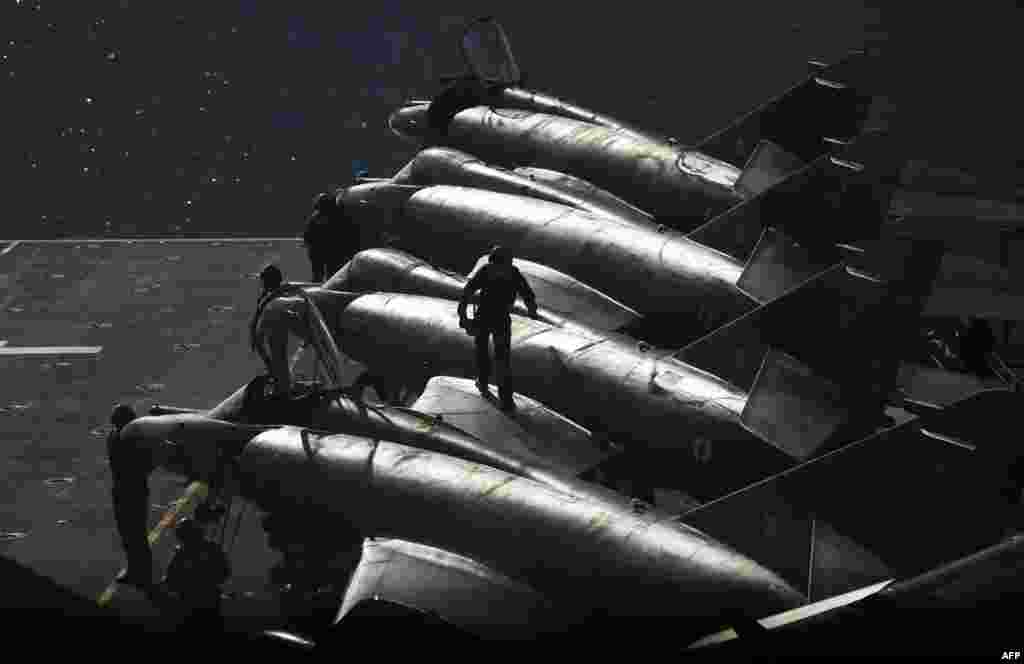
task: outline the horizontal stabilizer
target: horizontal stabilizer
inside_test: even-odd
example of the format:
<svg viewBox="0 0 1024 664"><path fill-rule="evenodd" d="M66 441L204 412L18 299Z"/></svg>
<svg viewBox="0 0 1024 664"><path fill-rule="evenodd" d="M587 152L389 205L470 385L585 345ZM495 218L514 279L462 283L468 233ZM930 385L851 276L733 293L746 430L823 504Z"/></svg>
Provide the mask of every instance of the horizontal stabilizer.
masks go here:
<svg viewBox="0 0 1024 664"><path fill-rule="evenodd" d="M878 238L888 210L902 160L885 132L871 132L849 143L834 140L830 144L832 154L823 155L784 177L776 177L753 197L713 219L691 233L688 238L740 259L748 260L749 273L741 281L740 287L761 302L769 301L842 258L842 252L835 245ZM762 237L764 228L774 228L779 235ZM766 268L783 274L759 274ZM786 270L794 273L780 282ZM757 253L753 249L760 240Z"/></svg>
<svg viewBox="0 0 1024 664"><path fill-rule="evenodd" d="M809 248L801 245L775 228L765 228L737 283L737 287L762 304L772 301L806 281L826 268L838 258L838 253L834 251L816 252Z"/></svg>
<svg viewBox="0 0 1024 664"><path fill-rule="evenodd" d="M809 588L812 600L892 576L912 575L972 552L996 540L1007 525L1007 506L1000 492L1013 451L1005 433L1013 430L1012 392L996 391L981 394L928 417L906 419L903 423L706 504L682 516L684 521L739 549L783 575L798 588ZM950 515L965 515L952 523ZM814 558L807 558L813 544Z"/></svg>
<svg viewBox="0 0 1024 664"><path fill-rule="evenodd" d="M534 292L538 304L544 308L573 321L601 330L619 330L640 319L640 313L586 284L566 274L539 263L514 258L514 262ZM473 269L474 274L490 259L485 256L479 259Z"/></svg>
<svg viewBox="0 0 1024 664"><path fill-rule="evenodd" d="M997 378L985 379L966 373L908 363L902 363L899 371L898 388L906 399L931 407L940 408L959 402L984 390L1003 387L1003 383Z"/></svg>
<svg viewBox="0 0 1024 664"><path fill-rule="evenodd" d="M446 422L478 438L497 450L513 458L538 460L545 466L553 466L577 476L596 466L613 454L591 439L589 431L523 395L515 394L516 412L512 418L500 411L495 403L482 398L476 388L474 381L446 376L437 376L429 380L424 391L412 407L419 412L442 416Z"/></svg>
<svg viewBox="0 0 1024 664"><path fill-rule="evenodd" d="M748 197L756 195L779 183L792 173L800 169L806 163L797 157L789 153L770 141L762 140L752 153L734 187Z"/></svg>
<svg viewBox="0 0 1024 664"><path fill-rule="evenodd" d="M941 248L930 244L893 242L876 246L824 271L798 288L740 318L682 349L676 357L724 378L738 386L760 393L751 403L749 426L772 444L800 459L833 445L873 432L889 394L895 389L900 358L915 341L916 324L936 274ZM801 413L803 425L779 422L769 426L772 406ZM831 440L819 438L832 430ZM767 360L770 351L782 352ZM821 381L816 387L810 387L808 382ZM835 419L841 414L842 426Z"/></svg>
<svg viewBox="0 0 1024 664"><path fill-rule="evenodd" d="M817 653L835 648L836 638L842 639L846 648L856 640L855 654L889 654L895 648L908 654L922 655L926 652L947 655L957 652L975 652L978 644L990 639L976 630L986 618L992 618L992 637L998 639L1003 630L1001 618L1021 591L1024 568L1024 536L1016 535L981 550L908 579L898 580L888 579L756 621L772 634L772 641L756 643L760 651L784 652L789 655ZM729 628L703 638L690 645L689 650L734 643L738 636L735 629ZM908 630L905 618L911 615L891 611L900 608L910 609L916 619L920 608L945 609L931 612L918 628ZM965 609L971 612L970 630L964 630L963 613L954 609ZM725 655L726 651L718 650L715 655Z"/></svg>
<svg viewBox="0 0 1024 664"><path fill-rule="evenodd" d="M864 89L871 60L864 52L855 52L840 62L819 69L811 76L774 99L743 116L731 125L709 137L697 147L700 151L733 164L744 163L755 145L762 140L769 140L806 163L827 151L824 139L830 137L845 139L858 135L869 114L872 98Z"/></svg>
<svg viewBox="0 0 1024 664"><path fill-rule="evenodd" d="M800 362L776 350L771 350L766 354L741 416L741 423L764 439L782 447L788 455L803 462L816 453L821 442L828 440L850 415L844 407L838 385L821 376L816 375Z"/></svg>

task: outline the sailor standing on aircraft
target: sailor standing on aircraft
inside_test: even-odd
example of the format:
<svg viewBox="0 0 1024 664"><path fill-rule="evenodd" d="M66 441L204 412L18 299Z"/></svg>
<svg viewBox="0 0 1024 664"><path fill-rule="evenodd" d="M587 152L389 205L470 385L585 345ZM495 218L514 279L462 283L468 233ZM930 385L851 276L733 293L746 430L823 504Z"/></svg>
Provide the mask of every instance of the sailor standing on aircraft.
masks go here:
<svg viewBox="0 0 1024 664"><path fill-rule="evenodd" d="M332 197L326 193L319 193L314 200L313 210L307 222L303 236L303 240L311 266L313 282L321 283L325 280L331 247L331 223L330 207L334 205Z"/></svg>
<svg viewBox="0 0 1024 664"><path fill-rule="evenodd" d="M290 390L290 373L287 355L287 329L280 326L272 326L269 331L259 328L258 324L268 303L284 293L287 288L281 271L276 265L269 265L262 270L259 276L261 283L261 290L255 311L250 323L250 339L252 348L263 360L273 384L273 392L275 396L287 395Z"/></svg>
<svg viewBox="0 0 1024 664"><path fill-rule="evenodd" d="M489 262L471 276L463 290L458 309L460 325L475 337L478 373L477 386L481 394L486 397L490 396L488 385L491 367L489 345L489 337L494 338L495 370L502 410L514 411L514 403L508 383L508 376L510 361L511 323L510 312L518 295L522 296L531 317L537 317L537 307L534 293L519 270L514 266L511 252L500 246L495 246L490 253ZM466 315L467 304L477 291L481 293L473 322Z"/></svg>
<svg viewBox="0 0 1024 664"><path fill-rule="evenodd" d="M312 268L312 281L320 283L329 278L356 253L361 249L357 226L348 218L343 207L337 201L334 195L325 192L317 195L314 201L313 211L308 221L303 235L303 239Z"/></svg>

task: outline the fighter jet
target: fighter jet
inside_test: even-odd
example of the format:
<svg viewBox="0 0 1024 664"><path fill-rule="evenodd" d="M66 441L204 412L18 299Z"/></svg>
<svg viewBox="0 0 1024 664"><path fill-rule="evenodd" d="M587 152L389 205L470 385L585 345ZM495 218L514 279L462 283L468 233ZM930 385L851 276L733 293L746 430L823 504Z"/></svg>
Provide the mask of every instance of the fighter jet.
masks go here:
<svg viewBox="0 0 1024 664"><path fill-rule="evenodd" d="M707 218L757 194L828 150L826 138L851 139L859 133L868 116L871 98L860 89L867 57L861 52L829 68L814 62L817 71L811 77L692 149L629 127L619 121L518 86L522 79L501 26L491 18L470 23L463 36L462 45L470 75L429 103L414 102L394 112L388 122L394 133L422 144L445 146L463 150L490 162L506 166L527 165L560 171L581 177L654 215L660 223L681 230L691 230Z"/></svg>
<svg viewBox="0 0 1024 664"><path fill-rule="evenodd" d="M440 268L414 255L391 248L376 248L358 252L322 286L330 290L356 292L386 291L458 300L468 280L465 275ZM513 263L525 277L535 294L538 301L537 320L559 327L583 330L620 331L634 326L640 318L640 314L587 285L546 266L520 259L513 259ZM529 315L525 305L517 300L513 310L519 316ZM488 259L482 256L477 267Z"/></svg>
<svg viewBox="0 0 1024 664"><path fill-rule="evenodd" d="M899 356L913 334L913 322L937 264L937 251L914 251L907 245L889 251L883 263L871 253L834 267L792 292L674 354L614 333L567 329L513 315L511 386L582 425L638 453L652 486L677 488L706 501L874 431L895 380ZM420 382L434 375L475 376L471 338L459 327L455 301L392 293L357 294L310 288L307 295L318 304L343 353L381 373ZM301 300L281 301L271 305L297 310L278 319L301 320ZM813 315L814 324L800 329L792 322ZM712 454L710 449L724 446L742 453ZM679 360L687 356L703 368Z"/></svg>
<svg viewBox="0 0 1024 664"><path fill-rule="evenodd" d="M695 636L720 622L721 613L755 616L800 605L804 598L767 569L667 515L565 474L529 477L528 464L511 464L508 471L480 462L486 460L502 464L500 451L480 449L474 438L434 418L387 408L375 416L355 415L314 403L293 403L276 417L287 420L287 414L345 427L356 424L425 446L411 446L380 438L336 433L304 426L254 425L252 421L272 417L251 384L207 413L176 413L138 418L123 429L116 444L147 452L158 466L190 477L209 472L211 457L232 459L234 483L242 495L272 515L301 516L311 540L319 533L332 533L332 522L352 524L366 536L399 538L415 552L433 551L445 559L434 567L450 573L476 568L490 570L556 608L561 618L554 628L563 630L594 614L613 616L673 616L684 620L680 628ZM451 397L451 384L439 386L429 399ZM528 621L533 635L550 624ZM341 531L327 544L342 549ZM507 601L505 594L490 595L494 602ZM351 593L366 584L360 577ZM344 585L344 574L333 580Z"/></svg>
<svg viewBox="0 0 1024 664"><path fill-rule="evenodd" d="M1021 591L1022 535L1000 540L1002 528L1014 525L993 502L993 488L1001 485L996 469L1001 428L1010 424L1012 394L991 391L960 404L940 416L910 419L896 428L683 515L682 520L774 563L770 566L795 587L805 589L810 604L706 635L689 645L689 651L778 653L780 648L802 653L835 651L838 638L857 652L885 653L895 648L936 652L927 632L938 614L943 614L953 641L970 643L973 629L949 608L995 608L983 615L989 620L1012 608ZM341 629L360 614L359 605L374 599L426 611L469 631L517 627L531 619L546 626L559 617L543 597L488 568L442 551L400 540L367 541L336 620ZM975 518L951 531L948 526L949 513L970 512ZM870 547L865 549L834 530L838 521ZM910 622L922 622L924 629L905 634ZM914 490L908 491L907 476L914 477Z"/></svg>
<svg viewBox="0 0 1024 664"><path fill-rule="evenodd" d="M511 194L528 196L572 207L592 215L608 218L621 224L647 230L657 230L659 226L651 215L616 196L584 180L555 171L521 166L510 170L484 162L470 154L449 148L435 148L422 150L389 180L381 179L375 181L414 185L453 185L471 187Z"/></svg>
<svg viewBox="0 0 1024 664"><path fill-rule="evenodd" d="M528 261L513 259L534 290L539 304L537 319L557 327L576 330L585 335L612 331L632 337L641 326L636 313L565 275ZM356 292L388 291L458 300L468 280L466 276L439 268L413 255L389 248L379 248L359 252L324 285L333 290ZM1005 377L1002 371L989 378L971 376L935 348L936 337L924 333L901 357L897 383L903 406L915 412L929 412L955 404L983 390L1012 388L1018 382L1011 372ZM926 316L942 284L942 270L923 309ZM524 304L517 301L512 311L521 317L529 314ZM488 259L485 255L477 263L476 270ZM948 256L944 254L941 266L945 269ZM993 353L993 359L999 367L1000 358ZM945 349L955 357L955 351Z"/></svg>
<svg viewBox="0 0 1024 664"><path fill-rule="evenodd" d="M875 237L880 230L898 168L881 135L871 135L846 148L841 159L824 155L767 192L741 205L687 236L606 209L598 210L524 187L526 196L509 192L526 179L500 170L450 149L430 149L417 156L396 180L435 183L419 186L382 182L359 184L340 192L338 200L366 236L382 238L387 244L409 250L447 267L468 272L471 260L495 244L507 245L517 256L562 271L642 313L645 319L632 331L639 337L658 342L691 340L777 297L843 258L847 242ZM462 186L470 184L490 185L505 192Z"/></svg>

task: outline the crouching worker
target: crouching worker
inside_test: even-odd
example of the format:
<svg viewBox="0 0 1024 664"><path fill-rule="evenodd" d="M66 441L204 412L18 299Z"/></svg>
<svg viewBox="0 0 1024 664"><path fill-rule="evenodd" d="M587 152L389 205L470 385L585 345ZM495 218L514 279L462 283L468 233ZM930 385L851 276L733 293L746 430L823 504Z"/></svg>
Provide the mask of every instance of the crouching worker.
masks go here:
<svg viewBox="0 0 1024 664"><path fill-rule="evenodd" d="M175 533L180 543L169 565L164 583L166 589L178 595L182 601L186 614L183 627L192 631L218 631L223 629L223 621L221 613L221 599L223 587L231 572L229 561L219 546L207 538L201 526L193 519L183 519L176 528Z"/></svg>

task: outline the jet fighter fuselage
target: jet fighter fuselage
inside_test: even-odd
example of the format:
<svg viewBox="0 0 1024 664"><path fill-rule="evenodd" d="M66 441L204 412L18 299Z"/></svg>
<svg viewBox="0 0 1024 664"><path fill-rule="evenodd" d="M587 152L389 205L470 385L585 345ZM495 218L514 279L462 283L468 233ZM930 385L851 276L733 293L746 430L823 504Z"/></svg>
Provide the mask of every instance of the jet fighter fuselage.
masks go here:
<svg viewBox="0 0 1024 664"><path fill-rule="evenodd" d="M512 316L510 386L597 433L646 456L645 469L653 485L679 489L703 499L718 496L796 464L795 459L747 430L741 420L748 393L709 373L675 359L670 354L624 336L581 329L560 328L529 318ZM307 292L323 313L344 354L382 374L398 376L419 384L435 374L475 378L473 339L460 328L455 301L395 293L355 294L310 288ZM284 298L267 307L300 308L306 303L300 298Z"/></svg>
<svg viewBox="0 0 1024 664"><path fill-rule="evenodd" d="M351 218L367 236L375 235L387 243L462 272L470 272L477 258L497 243L507 247L518 257L537 262L574 277L662 324L663 331L671 330L675 342L693 339L753 309L759 303L736 286L744 270L741 261L675 233L645 229L548 201L480 189L450 186L408 187L386 183L368 183L351 187L339 196Z"/></svg>
<svg viewBox="0 0 1024 664"><path fill-rule="evenodd" d="M655 216L658 222L683 231L691 230L707 219L747 199L735 186L742 171L737 167L707 155L666 142L660 142L625 129L616 129L567 117L520 109L479 106L459 111L440 132L430 127L427 116L428 104L414 104L394 111L388 124L396 134L432 145L445 146L468 152L488 162L511 167L526 165L566 172L584 179L621 197Z"/></svg>

